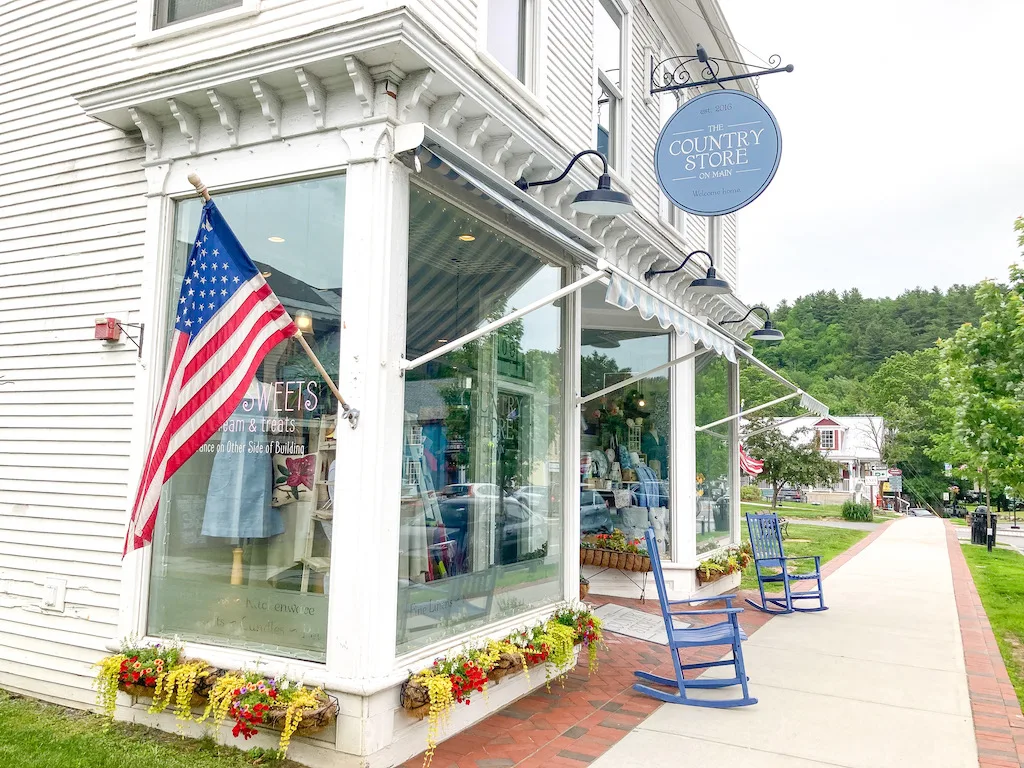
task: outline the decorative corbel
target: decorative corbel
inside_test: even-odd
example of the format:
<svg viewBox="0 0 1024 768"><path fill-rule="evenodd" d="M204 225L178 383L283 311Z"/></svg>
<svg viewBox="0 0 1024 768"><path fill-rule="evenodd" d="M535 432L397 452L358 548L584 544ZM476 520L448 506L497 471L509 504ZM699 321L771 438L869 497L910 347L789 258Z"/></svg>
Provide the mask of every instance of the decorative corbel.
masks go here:
<svg viewBox="0 0 1024 768"><path fill-rule="evenodd" d="M532 165L536 157L536 152L529 152L524 154L518 154L510 156L506 165L506 178L517 179L524 177L526 172Z"/></svg>
<svg viewBox="0 0 1024 768"><path fill-rule="evenodd" d="M348 56L344 59L348 73L352 80L356 95L362 105L364 118L372 117L374 113L374 104L375 96L374 83L368 67L361 61L353 56Z"/></svg>
<svg viewBox="0 0 1024 768"><path fill-rule="evenodd" d="M171 98L166 100L171 112L178 124L181 135L187 142L190 154L197 155L200 130L200 121L193 109L177 99Z"/></svg>
<svg viewBox="0 0 1024 768"><path fill-rule="evenodd" d="M551 186L551 191L548 198L550 207L561 214L563 204L574 197L581 189L575 182L568 180L563 184L556 184Z"/></svg>
<svg viewBox="0 0 1024 768"><path fill-rule="evenodd" d="M148 160L156 159L160 155L162 144L163 130L156 118L152 115L136 107L129 107L128 111L131 118L140 131L146 150Z"/></svg>
<svg viewBox="0 0 1024 768"><path fill-rule="evenodd" d="M308 107L314 118L315 125L317 130L324 130L326 126L326 92L319 78L302 67L297 67L295 71L299 84L305 94Z"/></svg>
<svg viewBox="0 0 1024 768"><path fill-rule="evenodd" d="M467 119L460 127L458 131L458 143L461 148L468 150L474 148L484 134L491 120L490 116L486 115L485 116Z"/></svg>
<svg viewBox="0 0 1024 768"><path fill-rule="evenodd" d="M604 244L605 239L616 225L618 223L616 217L597 217L591 223L591 235Z"/></svg>
<svg viewBox="0 0 1024 768"><path fill-rule="evenodd" d="M510 149L515 137L511 134L498 136L486 143L483 147L483 159L486 164L493 166L498 165L506 154Z"/></svg>
<svg viewBox="0 0 1024 768"><path fill-rule="evenodd" d="M272 139L281 137L281 103L277 94L263 82L257 78L251 78L250 83L255 97L260 104L263 116L269 126Z"/></svg>
<svg viewBox="0 0 1024 768"><path fill-rule="evenodd" d="M417 106L423 95L427 91L435 73L430 68L411 72L399 85L397 104L398 119L403 122L409 111Z"/></svg>
<svg viewBox="0 0 1024 768"><path fill-rule="evenodd" d="M638 237L635 243L625 250L623 255L624 263L631 269L636 270L643 255L651 249L650 243L646 242L642 237Z"/></svg>
<svg viewBox="0 0 1024 768"><path fill-rule="evenodd" d="M239 114L237 108L231 100L215 89L207 89L207 95L212 106L218 114L221 124L227 134L230 146L235 148L238 144Z"/></svg>
<svg viewBox="0 0 1024 768"><path fill-rule="evenodd" d="M429 123L435 130L444 131L452 122L457 115L464 101L464 96L461 94L453 94L439 97L436 102L430 107L429 114Z"/></svg>

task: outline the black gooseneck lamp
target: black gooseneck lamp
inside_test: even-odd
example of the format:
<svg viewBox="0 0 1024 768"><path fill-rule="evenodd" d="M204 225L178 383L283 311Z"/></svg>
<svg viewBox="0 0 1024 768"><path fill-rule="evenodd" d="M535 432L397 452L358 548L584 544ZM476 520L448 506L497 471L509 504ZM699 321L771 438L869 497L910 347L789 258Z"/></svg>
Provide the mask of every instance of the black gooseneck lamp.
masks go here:
<svg viewBox="0 0 1024 768"><path fill-rule="evenodd" d="M631 212L635 209L628 194L611 189L611 180L607 158L596 150L584 150L571 159L563 172L556 178L539 181L527 181L523 176L514 182L515 186L521 190L525 191L532 187L554 184L564 179L575 164L584 156L590 154L598 156L603 163L603 172L599 177L597 189L580 191L570 206L577 212L597 216L623 215Z"/></svg>
<svg viewBox="0 0 1024 768"><path fill-rule="evenodd" d="M773 343L777 343L785 338L783 333L779 330L775 328L770 318L769 312L765 307L758 305L754 305L742 318L731 320L724 320L719 322L720 325L742 322L747 319L754 310L761 310L765 315L765 322L763 327L754 331L751 335L751 339Z"/></svg>
<svg viewBox="0 0 1024 768"><path fill-rule="evenodd" d="M718 278L713 262L713 258L709 252L702 250L697 250L688 254L684 260L674 269L660 270L649 269L644 275L645 280L649 282L654 276L661 274L672 274L681 271L691 258L697 254L704 254L708 259L710 265L704 278L699 278L692 281L688 287L698 293L705 294L721 294L730 292L731 288L726 280Z"/></svg>

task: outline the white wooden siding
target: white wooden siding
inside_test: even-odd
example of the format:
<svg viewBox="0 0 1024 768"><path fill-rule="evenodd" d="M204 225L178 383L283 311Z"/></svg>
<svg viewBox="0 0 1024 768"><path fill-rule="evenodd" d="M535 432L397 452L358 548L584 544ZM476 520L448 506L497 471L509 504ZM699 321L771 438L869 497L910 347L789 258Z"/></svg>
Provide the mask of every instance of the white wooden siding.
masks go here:
<svg viewBox="0 0 1024 768"><path fill-rule="evenodd" d="M0 6L0 25L6 38L0 52L0 197L0 441L0 687L79 705L93 703L91 666L117 632L121 545L125 515L136 358L130 344L111 350L92 338L94 317L116 312L125 319L139 308L146 190L141 142L86 117L71 96L91 83L99 70L121 66L133 32L134 3L121 0L13 0ZM44 580L52 576L66 580L66 606L63 613L44 612L41 607Z"/></svg>
<svg viewBox="0 0 1024 768"><path fill-rule="evenodd" d="M722 233L723 231L721 276L733 285L737 285L738 277L738 255L737 232L737 214L733 213L723 217Z"/></svg>
<svg viewBox="0 0 1024 768"><path fill-rule="evenodd" d="M632 89L631 116L632 135L628 143L631 154L631 169L630 182L634 203L655 221L660 217L660 193L654 169L654 152L661 129L661 112L658 100L650 96L649 69L649 54L645 55L645 51L664 49L663 38L651 15L642 3L636 2L630 15L632 19L632 39L630 55L631 69L628 87Z"/></svg>
<svg viewBox="0 0 1024 768"><path fill-rule="evenodd" d="M548 45L545 54L548 58L548 107L551 125L555 134L574 152L595 146L596 138L594 92L594 57L593 52L594 0L548 0Z"/></svg>

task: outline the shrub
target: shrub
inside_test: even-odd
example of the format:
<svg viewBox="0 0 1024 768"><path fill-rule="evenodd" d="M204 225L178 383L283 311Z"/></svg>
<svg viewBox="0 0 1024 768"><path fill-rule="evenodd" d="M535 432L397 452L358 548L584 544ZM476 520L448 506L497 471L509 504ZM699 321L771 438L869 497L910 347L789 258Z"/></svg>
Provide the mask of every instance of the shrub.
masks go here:
<svg viewBox="0 0 1024 768"><path fill-rule="evenodd" d="M871 505L864 503L857 503L848 500L843 503L841 513L844 520L853 521L871 522L873 519L873 511Z"/></svg>
<svg viewBox="0 0 1024 768"><path fill-rule="evenodd" d="M762 494L759 488L755 485L745 485L740 488L740 499L743 501L749 501L758 502L763 500Z"/></svg>

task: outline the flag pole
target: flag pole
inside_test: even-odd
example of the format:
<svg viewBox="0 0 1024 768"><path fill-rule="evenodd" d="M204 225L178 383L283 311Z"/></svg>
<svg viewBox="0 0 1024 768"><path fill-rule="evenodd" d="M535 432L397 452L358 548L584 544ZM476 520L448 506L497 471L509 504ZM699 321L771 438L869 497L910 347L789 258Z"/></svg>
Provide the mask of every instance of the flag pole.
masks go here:
<svg viewBox="0 0 1024 768"><path fill-rule="evenodd" d="M324 379L331 391L337 399L343 412L343 418L347 419L353 429L358 425L359 411L348 405L333 379L324 367L305 339L301 331L297 329L294 336L313 364L315 368ZM211 197L206 186L194 171L187 176L188 180L195 188L198 194L206 201L210 201Z"/></svg>

